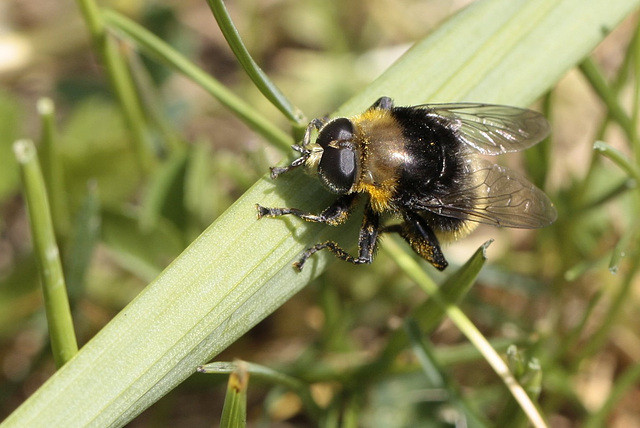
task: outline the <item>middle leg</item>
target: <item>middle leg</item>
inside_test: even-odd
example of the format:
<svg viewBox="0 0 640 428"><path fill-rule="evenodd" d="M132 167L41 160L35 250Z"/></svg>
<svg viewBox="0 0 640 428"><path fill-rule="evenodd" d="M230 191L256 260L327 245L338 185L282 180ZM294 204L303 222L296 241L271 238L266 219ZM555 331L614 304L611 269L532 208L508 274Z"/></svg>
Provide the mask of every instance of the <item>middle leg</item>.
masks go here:
<svg viewBox="0 0 640 428"><path fill-rule="evenodd" d="M323 249L327 249L340 259L355 264L368 264L372 262L376 250L379 232L379 227L380 219L379 214L372 209L370 203L367 203L364 213L362 226L359 234L358 249L358 256L356 257L350 254L345 250L335 241L328 241L317 244L304 252L299 260L293 265L300 271L307 259L317 252Z"/></svg>

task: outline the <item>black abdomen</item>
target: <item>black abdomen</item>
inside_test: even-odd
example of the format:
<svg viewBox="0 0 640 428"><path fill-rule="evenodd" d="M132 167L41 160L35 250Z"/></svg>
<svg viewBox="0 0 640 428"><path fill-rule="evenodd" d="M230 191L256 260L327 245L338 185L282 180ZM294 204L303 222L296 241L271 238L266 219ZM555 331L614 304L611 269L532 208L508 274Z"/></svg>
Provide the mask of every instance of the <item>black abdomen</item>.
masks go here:
<svg viewBox="0 0 640 428"><path fill-rule="evenodd" d="M445 124L437 118L428 115L429 109L397 107L392 109L392 115L398 122L403 130L405 138L405 149L408 156L400 176L396 196L398 205L414 211L424 211L426 206L436 207L439 200L453 192L457 193L467 185L465 164L466 154L466 147L459 139L455 130ZM454 218L438 216L442 219L442 224L436 228L448 231L456 230L464 220ZM460 201L462 206L471 205L471 201L467 202ZM433 215L425 214L426 218L433 219Z"/></svg>

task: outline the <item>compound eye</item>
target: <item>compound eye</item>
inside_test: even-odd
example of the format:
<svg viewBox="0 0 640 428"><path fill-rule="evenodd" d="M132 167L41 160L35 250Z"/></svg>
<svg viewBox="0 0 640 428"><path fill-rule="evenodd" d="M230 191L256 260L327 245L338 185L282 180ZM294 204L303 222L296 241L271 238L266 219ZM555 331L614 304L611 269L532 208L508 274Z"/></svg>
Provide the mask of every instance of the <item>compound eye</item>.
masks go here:
<svg viewBox="0 0 640 428"><path fill-rule="evenodd" d="M315 142L323 148L322 156L318 166L318 174L324 184L331 190L336 193L343 194L348 192L352 187L356 177L356 152L352 141L354 137L354 128L352 122L346 118L337 118L326 124L321 130Z"/></svg>
<svg viewBox="0 0 640 428"><path fill-rule="evenodd" d="M318 173L321 179L326 186L335 193L342 194L348 193L354 183L356 175L356 151L350 147L346 147L336 148L329 146L324 150L318 166Z"/></svg>
<svg viewBox="0 0 640 428"><path fill-rule="evenodd" d="M331 121L324 126L319 133L315 143L319 144L325 150L332 142L349 141L353 138L354 128L353 130L353 125L349 119L345 118L338 118Z"/></svg>

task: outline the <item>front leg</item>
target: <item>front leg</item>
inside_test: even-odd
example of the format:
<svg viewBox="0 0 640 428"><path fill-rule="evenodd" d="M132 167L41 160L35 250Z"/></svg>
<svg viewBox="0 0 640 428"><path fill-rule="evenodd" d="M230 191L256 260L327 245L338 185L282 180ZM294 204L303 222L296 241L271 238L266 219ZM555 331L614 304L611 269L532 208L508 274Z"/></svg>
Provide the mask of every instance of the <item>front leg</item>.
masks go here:
<svg viewBox="0 0 640 428"><path fill-rule="evenodd" d="M357 193L353 193L340 196L335 202L318 215L310 213L294 208L271 208L263 207L258 204L256 206L258 213L258 219L265 217L275 217L285 215L293 215L308 221L323 223L331 225L338 225L344 223L350 214L357 199Z"/></svg>
<svg viewBox="0 0 640 428"><path fill-rule="evenodd" d="M270 175L272 179L276 179L280 175L285 173L304 164L308 160L312 153L308 148L311 143L311 134L313 129L319 130L323 127L326 120L317 118L312 120L307 127L301 144L296 144L291 146L293 150L299 152L300 156L293 161L290 165L283 167L270 167Z"/></svg>
<svg viewBox="0 0 640 428"><path fill-rule="evenodd" d="M372 262L376 250L379 232L379 223L380 221L379 214L372 209L370 203L367 203L364 213L362 226L359 235L358 250L358 257L354 257L341 247L334 241L327 241L323 243L319 243L305 251L298 262L294 263L294 267L301 270L307 259L317 252L323 249L328 249L337 257L342 260L355 264L368 264Z"/></svg>

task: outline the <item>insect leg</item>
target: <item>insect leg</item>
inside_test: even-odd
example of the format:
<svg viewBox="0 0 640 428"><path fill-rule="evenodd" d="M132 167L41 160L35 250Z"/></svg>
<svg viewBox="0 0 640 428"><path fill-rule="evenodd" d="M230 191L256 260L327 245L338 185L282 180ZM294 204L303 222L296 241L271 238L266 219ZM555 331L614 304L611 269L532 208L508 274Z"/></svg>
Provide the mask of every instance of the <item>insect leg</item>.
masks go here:
<svg viewBox="0 0 640 428"><path fill-rule="evenodd" d="M387 227L380 232L385 233L397 233L405 239L415 252L439 270L444 270L448 265L440 247L439 241L431 228L421 216L412 212L404 212L405 221L401 224Z"/></svg>
<svg viewBox="0 0 640 428"><path fill-rule="evenodd" d="M268 208L256 204L259 219L263 217L275 217L285 215L293 215L308 221L323 223L331 225L338 225L346 221L357 199L357 193L353 193L341 196L332 204L318 215L310 213L294 208Z"/></svg>
<svg viewBox="0 0 640 428"><path fill-rule="evenodd" d="M384 97L379 98L369 109L369 110L374 109L391 110L392 109L394 104L392 99L389 97L384 96Z"/></svg>
<svg viewBox="0 0 640 428"><path fill-rule="evenodd" d="M334 241L328 241L317 244L304 252L298 262L294 263L294 267L301 270L307 259L317 252L323 249L328 249L337 257L342 260L355 264L368 264L372 262L375 253L379 232L379 215L371 209L370 203L365 208L362 227L359 234L358 251L358 257L354 257L341 247Z"/></svg>
<svg viewBox="0 0 640 428"><path fill-rule="evenodd" d="M311 133L313 128L320 130L325 122L324 120L317 118L312 120L307 127L301 144L296 144L291 146L293 150L298 152L302 155L295 159L290 165L283 167L270 167L270 175L272 179L276 179L278 176L304 164L311 155L311 151L307 147L311 141Z"/></svg>

